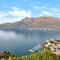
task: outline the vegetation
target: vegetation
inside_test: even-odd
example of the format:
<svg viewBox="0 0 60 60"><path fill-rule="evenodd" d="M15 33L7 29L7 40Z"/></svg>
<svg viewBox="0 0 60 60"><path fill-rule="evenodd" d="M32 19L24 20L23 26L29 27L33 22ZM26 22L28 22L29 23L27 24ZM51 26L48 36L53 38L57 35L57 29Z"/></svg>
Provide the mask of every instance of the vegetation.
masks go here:
<svg viewBox="0 0 60 60"><path fill-rule="evenodd" d="M60 60L60 56L58 56L53 53L49 50L44 50L40 51L41 52L30 54L32 55L18 57L10 54L11 53L5 53L7 52L3 53L6 55L4 57L3 55L0 59L1 60Z"/></svg>

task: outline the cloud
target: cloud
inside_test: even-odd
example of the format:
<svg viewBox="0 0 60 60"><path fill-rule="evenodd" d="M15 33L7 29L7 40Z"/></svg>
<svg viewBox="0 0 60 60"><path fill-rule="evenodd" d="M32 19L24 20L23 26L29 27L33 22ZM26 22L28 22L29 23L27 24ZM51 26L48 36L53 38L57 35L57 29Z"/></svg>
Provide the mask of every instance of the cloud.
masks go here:
<svg viewBox="0 0 60 60"><path fill-rule="evenodd" d="M51 12L47 11L43 11L42 14L42 15L47 16L52 16L53 14Z"/></svg>
<svg viewBox="0 0 60 60"><path fill-rule="evenodd" d="M32 12L23 10L17 11L19 10L15 10L8 13L12 16L16 16L25 17L31 17L31 13Z"/></svg>
<svg viewBox="0 0 60 60"><path fill-rule="evenodd" d="M19 21L23 18L27 17L31 17L32 16L31 11L27 10L20 9L16 7L11 7L11 10L7 12L5 11L0 11L0 24L3 23L11 22L18 21Z"/></svg>
<svg viewBox="0 0 60 60"><path fill-rule="evenodd" d="M7 16L7 13L6 13L2 11L0 11L0 17Z"/></svg>
<svg viewBox="0 0 60 60"><path fill-rule="evenodd" d="M53 13L52 12L47 10L44 10L40 12L40 16L53 16Z"/></svg>
<svg viewBox="0 0 60 60"><path fill-rule="evenodd" d="M44 6L36 6L32 7L36 10L45 9L47 8Z"/></svg>
<svg viewBox="0 0 60 60"><path fill-rule="evenodd" d="M40 6L42 7L38 6L34 6L34 9L39 12L38 16L49 16L58 17L59 19L60 15L60 9L56 7L52 7Z"/></svg>
<svg viewBox="0 0 60 60"><path fill-rule="evenodd" d="M13 10L9 12L9 15L19 17L32 17L31 11L27 10L25 10L15 7L11 7L12 9Z"/></svg>

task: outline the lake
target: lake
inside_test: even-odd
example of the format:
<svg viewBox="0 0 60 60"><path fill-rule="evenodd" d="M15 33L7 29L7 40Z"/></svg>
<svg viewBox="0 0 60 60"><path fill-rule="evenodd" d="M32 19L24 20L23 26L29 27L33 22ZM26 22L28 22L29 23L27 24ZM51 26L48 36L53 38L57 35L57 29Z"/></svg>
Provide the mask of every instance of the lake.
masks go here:
<svg viewBox="0 0 60 60"><path fill-rule="evenodd" d="M40 43L42 43L48 39L60 39L60 31L58 30L46 30L48 31L40 30L22 30L20 31L0 31L0 52L3 51L8 51L15 55L20 56L30 54L28 50L37 45Z"/></svg>

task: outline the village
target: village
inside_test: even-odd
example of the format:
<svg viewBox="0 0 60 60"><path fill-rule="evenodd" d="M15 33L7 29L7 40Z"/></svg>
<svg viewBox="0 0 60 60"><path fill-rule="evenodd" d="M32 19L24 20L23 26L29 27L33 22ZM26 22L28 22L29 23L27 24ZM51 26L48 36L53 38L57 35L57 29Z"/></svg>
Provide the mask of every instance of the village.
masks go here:
<svg viewBox="0 0 60 60"><path fill-rule="evenodd" d="M42 44L42 47L41 44L39 44L28 51L31 52L33 52L31 53L38 51L42 48L43 50L47 50L46 49L53 51L51 52L54 53L59 56L60 56L60 40L53 39L49 39L51 40L48 40Z"/></svg>
<svg viewBox="0 0 60 60"><path fill-rule="evenodd" d="M47 49L51 50L53 54L54 52L55 54L60 56L60 40L52 39L49 40L46 41L48 42L45 42L43 46L44 50Z"/></svg>

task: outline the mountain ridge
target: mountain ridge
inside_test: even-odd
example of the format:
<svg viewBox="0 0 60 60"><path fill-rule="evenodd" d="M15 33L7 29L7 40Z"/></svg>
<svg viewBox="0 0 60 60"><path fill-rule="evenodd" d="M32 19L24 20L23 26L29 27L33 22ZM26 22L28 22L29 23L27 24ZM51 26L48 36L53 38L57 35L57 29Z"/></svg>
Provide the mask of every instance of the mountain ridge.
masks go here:
<svg viewBox="0 0 60 60"><path fill-rule="evenodd" d="M19 29L17 30L24 29L60 29L60 19L59 18L51 17L43 17L31 18L33 17L29 18L27 17L25 18L20 21L14 22L15 23L10 23L0 24L0 30L10 30Z"/></svg>

